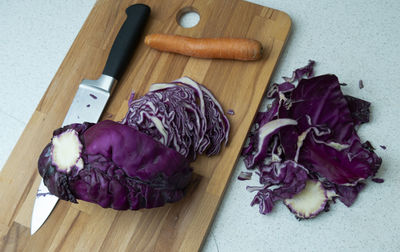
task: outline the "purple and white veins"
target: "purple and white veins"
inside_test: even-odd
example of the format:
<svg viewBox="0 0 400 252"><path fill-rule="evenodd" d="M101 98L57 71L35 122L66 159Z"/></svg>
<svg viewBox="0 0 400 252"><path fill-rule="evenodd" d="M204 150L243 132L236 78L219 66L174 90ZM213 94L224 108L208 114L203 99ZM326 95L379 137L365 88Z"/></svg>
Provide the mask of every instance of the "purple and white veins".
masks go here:
<svg viewBox="0 0 400 252"><path fill-rule="evenodd" d="M219 153L222 145L227 144L230 127L228 119L224 113L222 107L212 93L204 86L187 77L186 76L169 83L158 83L152 84L147 94L135 100L133 92L128 103L129 110L121 122L152 136L156 140L165 145L176 150L190 160L195 160L197 155L204 153L209 156Z"/></svg>
<svg viewBox="0 0 400 252"><path fill-rule="evenodd" d="M354 97L342 94L341 88L342 84L335 75L329 74L313 77L313 71L314 61L310 60L307 66L297 69L293 72L291 77L284 77L284 82L280 84L272 84L265 96L273 101L268 104L266 111L261 111L256 115L253 127L249 134L248 142L242 150L242 154L246 168L259 176L259 185L246 186L247 191L257 192L250 206L259 205L260 214L267 214L271 212L276 202L281 200L298 219L307 219L312 218L325 211L329 211L329 203L338 199L348 207L352 205L369 178L376 183L383 183L384 179L374 178L383 160L375 154L373 147L369 141L362 142L357 133L358 127L362 124L369 122L370 103ZM242 180L246 177L243 171L237 179ZM358 87L363 88L363 83L360 79Z"/></svg>

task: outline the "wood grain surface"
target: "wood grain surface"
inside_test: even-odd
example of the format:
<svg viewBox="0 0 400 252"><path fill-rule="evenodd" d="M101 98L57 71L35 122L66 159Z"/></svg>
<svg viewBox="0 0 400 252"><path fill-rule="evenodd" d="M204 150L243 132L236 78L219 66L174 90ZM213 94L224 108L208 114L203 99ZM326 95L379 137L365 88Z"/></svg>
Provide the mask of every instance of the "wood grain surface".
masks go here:
<svg viewBox="0 0 400 252"><path fill-rule="evenodd" d="M209 88L221 103L225 110L232 109L236 114L228 116L232 126L228 146L222 149L221 155L210 158L201 156L193 164L195 175L185 198L179 202L159 208L134 211L117 211L81 201L77 204L60 201L47 221L35 235L30 236L30 221L37 188L41 179L37 171L37 160L41 151L50 140L52 131L60 126L81 80L85 79L97 79L102 72L109 51L119 29L125 19L125 9L138 1L124 0L98 0L87 19L15 147L0 175L0 251L196 251L200 249L216 212L249 129L290 30L291 20L284 12L237 0L180 0L168 1L146 0L140 2L151 6L152 11L145 33L159 32L197 37L217 37L224 36L257 39L264 45L264 56L260 61L252 62L200 59L156 51L148 48L142 43L137 48L124 76L120 81L101 119L121 120L127 111L127 101L133 90L140 96L144 94L152 83L172 81L183 76L188 76ZM195 9L200 15L200 22L193 28L183 28L176 21L182 10Z"/></svg>

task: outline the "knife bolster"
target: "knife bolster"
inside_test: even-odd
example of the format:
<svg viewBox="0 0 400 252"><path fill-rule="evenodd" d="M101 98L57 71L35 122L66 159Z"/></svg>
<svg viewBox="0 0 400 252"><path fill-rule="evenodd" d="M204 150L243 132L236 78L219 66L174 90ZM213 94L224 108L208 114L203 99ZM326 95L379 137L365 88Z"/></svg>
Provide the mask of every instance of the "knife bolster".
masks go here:
<svg viewBox="0 0 400 252"><path fill-rule="evenodd" d="M81 85L85 85L97 88L105 91L109 93L110 93L117 82L118 81L114 78L110 76L103 74L96 80L88 80L84 79L81 84Z"/></svg>

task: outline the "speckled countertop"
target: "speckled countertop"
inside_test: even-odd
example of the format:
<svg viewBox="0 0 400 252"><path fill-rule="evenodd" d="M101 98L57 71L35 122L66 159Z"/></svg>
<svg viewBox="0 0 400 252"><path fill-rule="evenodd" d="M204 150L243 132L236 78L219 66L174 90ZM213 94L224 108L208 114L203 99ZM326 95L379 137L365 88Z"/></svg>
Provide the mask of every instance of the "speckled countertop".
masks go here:
<svg viewBox="0 0 400 252"><path fill-rule="evenodd" d="M383 184L369 183L352 207L348 208L339 202L331 206L331 210L310 221L297 221L282 204L277 204L272 213L265 216L258 214L258 207L249 207L253 194L245 190L246 185L258 183L254 181L241 182L235 179L244 168L243 163L239 162L235 169L224 198L203 248L204 251L394 251L400 251L400 169L400 139L398 127L400 123L400 90L399 86L400 38L400 1L376 1L278 0L252 0L251 2L281 10L289 14L293 22L291 35L271 81L280 81L280 76L289 75L293 69L306 64L309 59L317 60L316 74L335 73L340 81L349 84L343 88L346 93L372 102L371 123L362 126L359 132L362 139L371 141L377 148L376 152L384 159L378 175L386 180ZM22 0L18 1L1 0L0 7L0 168L2 167L66 54L95 1L62 0ZM365 88L359 89L358 82L362 78ZM378 145L385 145L387 150L380 149Z"/></svg>

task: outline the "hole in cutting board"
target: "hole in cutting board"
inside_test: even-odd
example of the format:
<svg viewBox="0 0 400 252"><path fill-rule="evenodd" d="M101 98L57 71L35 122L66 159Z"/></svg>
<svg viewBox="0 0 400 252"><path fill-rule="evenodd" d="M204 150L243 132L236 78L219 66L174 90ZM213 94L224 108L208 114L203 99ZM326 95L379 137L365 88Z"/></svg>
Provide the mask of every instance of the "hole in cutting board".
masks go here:
<svg viewBox="0 0 400 252"><path fill-rule="evenodd" d="M197 10L192 7L185 7L178 12L177 17L177 23L181 26L185 28L191 28L195 26L199 23L200 19L200 15Z"/></svg>

